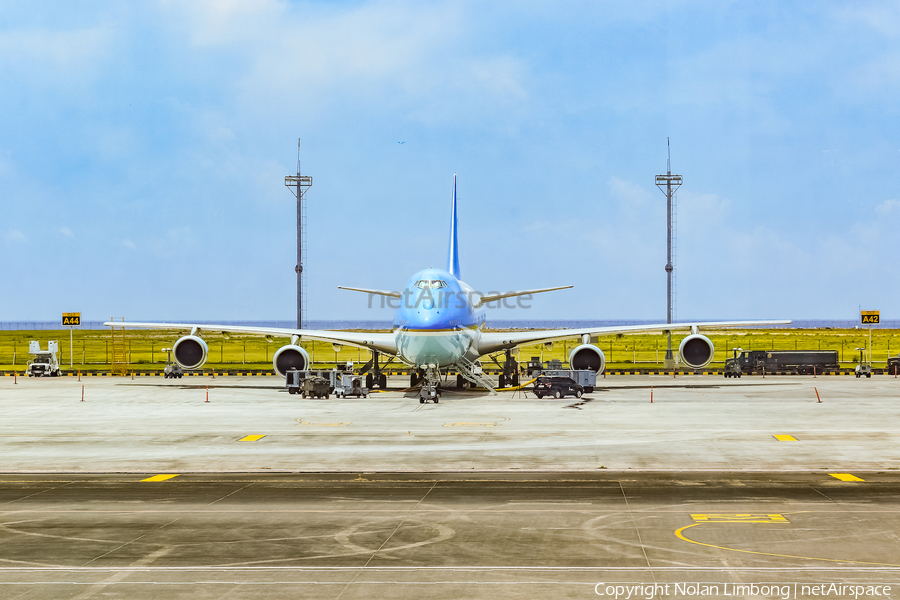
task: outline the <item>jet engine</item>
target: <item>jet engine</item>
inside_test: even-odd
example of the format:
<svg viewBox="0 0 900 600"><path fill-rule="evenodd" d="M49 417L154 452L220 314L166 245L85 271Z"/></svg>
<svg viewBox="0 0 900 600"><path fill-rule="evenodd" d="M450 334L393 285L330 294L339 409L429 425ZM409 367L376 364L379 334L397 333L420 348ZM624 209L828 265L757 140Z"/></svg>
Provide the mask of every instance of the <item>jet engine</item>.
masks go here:
<svg viewBox="0 0 900 600"><path fill-rule="evenodd" d="M573 349L569 356L569 364L571 369L576 370L591 370L599 374L603 372L605 368L605 355L598 347L590 344L584 344Z"/></svg>
<svg viewBox="0 0 900 600"><path fill-rule="evenodd" d="M708 338L698 333L695 333L684 338L679 347L679 354L683 363L693 369L699 369L709 364L712 360L714 352L714 345Z"/></svg>
<svg viewBox="0 0 900 600"><path fill-rule="evenodd" d="M175 362L183 368L188 370L200 368L206 362L208 354L208 347L205 341L200 337L193 335L187 335L177 340L172 347L172 352Z"/></svg>
<svg viewBox="0 0 900 600"><path fill-rule="evenodd" d="M305 350L298 345L287 345L280 348L275 354L273 358L273 367L277 374L282 377L286 376L287 371L292 369L303 370L307 370L310 361L309 356Z"/></svg>

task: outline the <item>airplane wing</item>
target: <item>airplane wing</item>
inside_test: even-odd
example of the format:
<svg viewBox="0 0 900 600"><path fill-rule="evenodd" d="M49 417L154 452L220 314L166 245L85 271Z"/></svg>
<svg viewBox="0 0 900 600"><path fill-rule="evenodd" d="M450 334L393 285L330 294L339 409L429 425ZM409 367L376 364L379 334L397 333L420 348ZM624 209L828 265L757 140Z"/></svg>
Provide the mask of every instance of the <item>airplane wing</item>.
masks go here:
<svg viewBox="0 0 900 600"><path fill-rule="evenodd" d="M518 296L535 294L540 293L565 289L569 289L574 287L572 284L567 286L563 286L550 288L529 290L500 293L493 295L482 296L473 303L473 308L477 308L482 305L501 299Z"/></svg>
<svg viewBox="0 0 900 600"><path fill-rule="evenodd" d="M477 350L482 354L486 354L508 349L522 345L550 342L557 340L588 335L592 337L609 334L662 331L673 331L716 328L749 327L767 325L775 325L790 324L791 320L777 320L773 321L738 321L659 324L600 327L546 330L493 332L482 332Z"/></svg>
<svg viewBox="0 0 900 600"><path fill-rule="evenodd" d="M359 332L322 330L315 330L226 325L204 324L141 323L118 322L105 322L104 326L110 326L140 329L154 329L187 330L195 332L207 331L212 332L256 334L261 335L284 337L299 336L301 340L314 340L365 348L387 354L396 355L398 351L396 345L394 333Z"/></svg>
<svg viewBox="0 0 900 600"><path fill-rule="evenodd" d="M401 293L392 291L376 290L361 288L338 286L338 289L361 292L369 294L379 295L384 296L398 298L403 298Z"/></svg>

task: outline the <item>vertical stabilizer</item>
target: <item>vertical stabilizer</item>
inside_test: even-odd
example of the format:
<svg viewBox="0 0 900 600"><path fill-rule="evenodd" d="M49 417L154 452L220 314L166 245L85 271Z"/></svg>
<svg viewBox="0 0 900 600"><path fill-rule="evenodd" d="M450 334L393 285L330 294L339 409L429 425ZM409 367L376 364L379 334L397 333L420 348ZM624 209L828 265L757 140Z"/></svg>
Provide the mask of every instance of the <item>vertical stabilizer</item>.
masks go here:
<svg viewBox="0 0 900 600"><path fill-rule="evenodd" d="M451 218L450 235L448 255L448 264L447 271L452 275L458 279L460 278L460 271L458 251L457 220L457 204L456 181L456 175L454 172L452 187L452 197Z"/></svg>

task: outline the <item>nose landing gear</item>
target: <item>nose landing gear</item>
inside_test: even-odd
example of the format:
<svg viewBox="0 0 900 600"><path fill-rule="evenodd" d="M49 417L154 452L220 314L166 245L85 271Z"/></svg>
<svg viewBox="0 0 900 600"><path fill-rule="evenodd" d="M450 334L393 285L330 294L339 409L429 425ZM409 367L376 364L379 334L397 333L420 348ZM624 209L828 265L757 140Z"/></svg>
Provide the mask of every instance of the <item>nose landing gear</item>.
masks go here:
<svg viewBox="0 0 900 600"><path fill-rule="evenodd" d="M429 401L435 403L439 403L440 391L439 385L440 381L440 372L435 364L425 365L424 382L420 391L420 403L424 404Z"/></svg>

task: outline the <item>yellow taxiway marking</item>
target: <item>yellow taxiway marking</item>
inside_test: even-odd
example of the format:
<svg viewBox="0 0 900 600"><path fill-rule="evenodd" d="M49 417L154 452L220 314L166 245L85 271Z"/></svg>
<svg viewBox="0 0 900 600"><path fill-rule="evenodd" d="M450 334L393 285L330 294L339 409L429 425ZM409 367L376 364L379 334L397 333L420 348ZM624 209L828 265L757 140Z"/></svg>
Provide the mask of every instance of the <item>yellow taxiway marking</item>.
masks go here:
<svg viewBox="0 0 900 600"><path fill-rule="evenodd" d="M797 441L797 439L791 435L785 434L776 434L773 436L776 440L781 441Z"/></svg>
<svg viewBox="0 0 900 600"><path fill-rule="evenodd" d="M900 564L882 563L841 559L835 559L782 554L756 551L733 548L700 542L689 538L684 535L684 531L695 526L706 524L706 521L699 521L677 529L674 533L677 538L690 543L702 546L724 550L749 554L816 561L857 564L896 567L900 567ZM758 523L787 523L786 519L783 521L754 521ZM733 523L738 521L729 521Z"/></svg>
<svg viewBox="0 0 900 600"><path fill-rule="evenodd" d="M348 426L353 422L345 422L325 423L311 422L307 422L301 419L297 419L298 423L298 426L310 426L333 427L337 427Z"/></svg>
<svg viewBox="0 0 900 600"><path fill-rule="evenodd" d="M147 482L158 482L168 480L178 476L178 474L160 474L142 480L140 481Z"/></svg>
<svg viewBox="0 0 900 600"><path fill-rule="evenodd" d="M751 513L725 514L718 513L714 514L691 514L691 517L698 522L715 522L738 523L783 523L789 521L781 514L749 514Z"/></svg>
<svg viewBox="0 0 900 600"><path fill-rule="evenodd" d="M493 422L458 422L456 423L445 423L443 427L464 426L487 427L493 427L497 424Z"/></svg>
<svg viewBox="0 0 900 600"><path fill-rule="evenodd" d="M848 482L861 482L865 480L848 473L829 473L829 475L841 481Z"/></svg>
<svg viewBox="0 0 900 600"><path fill-rule="evenodd" d="M263 435L248 435L244 437L237 441L244 442L248 442L257 441L267 436Z"/></svg>

